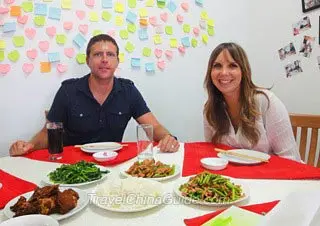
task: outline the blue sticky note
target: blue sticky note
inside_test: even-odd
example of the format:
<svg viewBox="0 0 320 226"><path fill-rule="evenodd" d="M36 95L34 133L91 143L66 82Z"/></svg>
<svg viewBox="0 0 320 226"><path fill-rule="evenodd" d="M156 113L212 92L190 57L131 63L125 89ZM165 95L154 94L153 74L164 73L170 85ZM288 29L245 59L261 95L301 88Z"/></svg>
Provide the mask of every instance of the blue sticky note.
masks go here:
<svg viewBox="0 0 320 226"><path fill-rule="evenodd" d="M113 3L112 0L101 0L102 2L102 7L105 8L112 8L113 7Z"/></svg>
<svg viewBox="0 0 320 226"><path fill-rule="evenodd" d="M34 12L35 16L36 15L46 16L47 14L47 4L37 3L35 3Z"/></svg>
<svg viewBox="0 0 320 226"><path fill-rule="evenodd" d="M82 48L85 44L87 40L79 33L80 34L78 34L74 37L73 42L80 48Z"/></svg>
<svg viewBox="0 0 320 226"><path fill-rule="evenodd" d="M143 29L145 28L141 29L138 31L139 35L139 39L142 40L148 40L148 36L147 29Z"/></svg>
<svg viewBox="0 0 320 226"><path fill-rule="evenodd" d="M190 47L190 41L189 37L183 37L182 39L181 37L181 42L184 47Z"/></svg>
<svg viewBox="0 0 320 226"><path fill-rule="evenodd" d="M167 7L171 12L172 13L176 10L177 6L173 1L170 1L167 6Z"/></svg>
<svg viewBox="0 0 320 226"><path fill-rule="evenodd" d="M203 0L195 0L195 3L200 6L203 6Z"/></svg>
<svg viewBox="0 0 320 226"><path fill-rule="evenodd" d="M153 63L147 63L146 62L145 67L146 72L154 72L155 70L155 64Z"/></svg>
<svg viewBox="0 0 320 226"><path fill-rule="evenodd" d="M50 7L49 10L49 16L47 16L51 19L58 20L60 20L61 16L61 9L59 8L54 7Z"/></svg>
<svg viewBox="0 0 320 226"><path fill-rule="evenodd" d="M16 30L16 22L7 22L3 24L3 31L4 33L9 32L17 31Z"/></svg>
<svg viewBox="0 0 320 226"><path fill-rule="evenodd" d="M134 67L140 67L140 58L131 58L131 66Z"/></svg>
<svg viewBox="0 0 320 226"><path fill-rule="evenodd" d="M127 21L134 24L136 22L137 16L136 14L130 11L127 13L126 19Z"/></svg>
<svg viewBox="0 0 320 226"><path fill-rule="evenodd" d="M51 62L56 62L60 61L60 57L59 52L51 52L53 53L48 53L48 61Z"/></svg>

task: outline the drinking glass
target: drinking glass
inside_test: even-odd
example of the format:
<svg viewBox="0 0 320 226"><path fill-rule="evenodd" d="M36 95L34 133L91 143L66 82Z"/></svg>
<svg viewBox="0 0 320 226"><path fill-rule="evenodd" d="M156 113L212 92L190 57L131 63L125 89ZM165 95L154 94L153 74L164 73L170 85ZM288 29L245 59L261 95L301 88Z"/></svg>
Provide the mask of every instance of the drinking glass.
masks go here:
<svg viewBox="0 0 320 226"><path fill-rule="evenodd" d="M50 122L46 124L46 125L48 136L48 146L49 156L49 160L54 161L58 160L62 158L63 148L63 123L61 122Z"/></svg>
<svg viewBox="0 0 320 226"><path fill-rule="evenodd" d="M138 161L142 161L146 159L153 159L153 126L149 124L139 124L141 125L137 125L136 134L137 132L137 155Z"/></svg>

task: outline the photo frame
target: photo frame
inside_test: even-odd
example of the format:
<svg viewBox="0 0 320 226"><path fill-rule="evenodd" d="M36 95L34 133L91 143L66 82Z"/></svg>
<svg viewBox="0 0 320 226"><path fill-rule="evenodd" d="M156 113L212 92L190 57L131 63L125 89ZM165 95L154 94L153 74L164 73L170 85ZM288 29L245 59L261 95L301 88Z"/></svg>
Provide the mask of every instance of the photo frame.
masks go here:
<svg viewBox="0 0 320 226"><path fill-rule="evenodd" d="M320 0L302 0L302 10L304 13L315 9L320 8Z"/></svg>

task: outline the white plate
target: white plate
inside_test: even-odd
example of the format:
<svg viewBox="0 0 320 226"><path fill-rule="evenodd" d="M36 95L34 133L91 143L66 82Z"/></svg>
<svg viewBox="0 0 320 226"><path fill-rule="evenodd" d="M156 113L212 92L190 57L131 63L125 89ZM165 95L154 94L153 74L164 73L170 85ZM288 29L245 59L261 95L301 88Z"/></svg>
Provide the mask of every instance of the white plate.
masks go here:
<svg viewBox="0 0 320 226"><path fill-rule="evenodd" d="M178 173L179 175L181 170L180 167L178 165L174 164L175 166L175 170L174 174L164 177L154 178L142 178L144 179L148 179L156 181L162 181L170 179L178 175ZM128 170L128 168L123 170L122 169L120 173L122 173L120 174L126 177L133 177L133 176L125 172L127 170Z"/></svg>
<svg viewBox="0 0 320 226"><path fill-rule="evenodd" d="M51 214L48 216L52 217L58 221L69 217L75 214L81 210L86 207L86 206L89 202L88 194L84 191L76 188L71 188L78 193L79 197L78 202L76 207L67 213L65 214L60 214L54 213L56 214ZM18 196L13 199L7 203L3 211L4 214L9 218L13 218L13 217L15 213L10 210L10 206L12 206L17 202L20 197L20 196L24 196L27 199L29 199L34 192L35 191L31 191L31 192L26 193ZM69 188L66 187L62 187L64 188L59 188L61 192Z"/></svg>
<svg viewBox="0 0 320 226"><path fill-rule="evenodd" d="M193 177L191 176L188 177L186 177L182 178L179 182L174 185L174 193L180 198L187 201L187 203L191 203L209 206L217 206L215 207L223 206L227 206L236 204L241 202L249 198L249 189L245 183L244 183L240 180L233 178L224 176L222 177L228 178L231 180L229 181L237 185L240 185L244 194L245 194L244 197L241 198L235 201L230 202L218 203L202 201L193 199L182 195L181 191L179 189L180 185L181 185L188 182L190 177Z"/></svg>
<svg viewBox="0 0 320 226"><path fill-rule="evenodd" d="M88 153L93 153L103 151L117 151L121 149L122 149L123 146L119 143L115 142L99 142L97 143L90 143L82 145L81 150Z"/></svg>
<svg viewBox="0 0 320 226"><path fill-rule="evenodd" d="M45 226L59 226L59 225L58 221L51 217L46 215L34 214L30 215L26 215L13 218L12 218L1 223L0 222L0 226Z"/></svg>
<svg viewBox="0 0 320 226"><path fill-rule="evenodd" d="M109 181L103 184L99 184L90 194L91 202L100 208L111 211L116 212L138 212L147 210L155 207L161 204L164 196L164 191L161 183L156 181L140 178L129 177L125 179L120 179L118 178L113 181ZM147 190L149 194L139 194L135 192L142 192L143 189ZM127 193L120 193L121 189Z"/></svg>
<svg viewBox="0 0 320 226"><path fill-rule="evenodd" d="M223 153L218 153L218 157L226 159L230 162L241 164L249 165L252 164L257 164L262 162L263 161L256 160L252 160L239 157L225 154ZM250 156L255 157L261 158L265 160L269 160L270 159L270 155L265 153L247 149L235 149L231 150L228 150L228 152L230 152L242 154Z"/></svg>
<svg viewBox="0 0 320 226"><path fill-rule="evenodd" d="M108 174L102 173L102 177L100 179L92 181L80 183L74 184L60 184L61 187L74 187L86 185L95 183L103 180L111 173L110 169L108 169L105 167L99 165L95 165L102 171L104 171L108 170L109 172ZM51 185L58 184L51 181L50 180L48 175L51 171L46 174L46 176L41 180L45 183Z"/></svg>

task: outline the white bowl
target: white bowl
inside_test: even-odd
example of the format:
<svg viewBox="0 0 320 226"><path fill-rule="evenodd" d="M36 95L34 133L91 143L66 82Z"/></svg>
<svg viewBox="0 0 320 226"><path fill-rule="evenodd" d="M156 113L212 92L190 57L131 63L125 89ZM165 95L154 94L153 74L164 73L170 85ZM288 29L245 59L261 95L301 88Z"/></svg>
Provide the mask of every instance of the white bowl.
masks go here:
<svg viewBox="0 0 320 226"><path fill-rule="evenodd" d="M212 170L221 170L225 168L226 168L227 164L228 164L228 160L220 158L216 158L212 157L213 158L203 158L200 160L203 167Z"/></svg>
<svg viewBox="0 0 320 226"><path fill-rule="evenodd" d="M110 161L116 158L118 154L117 152L111 151L104 151L100 152L97 152L93 154L93 158L97 161L102 162L106 161Z"/></svg>
<svg viewBox="0 0 320 226"><path fill-rule="evenodd" d="M1 223L0 224L2 226L41 226L45 225L50 226L59 226L59 225L58 221L51 217L46 215L36 214L38 215L26 215L13 218L10 219Z"/></svg>

